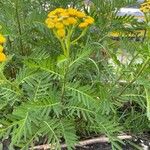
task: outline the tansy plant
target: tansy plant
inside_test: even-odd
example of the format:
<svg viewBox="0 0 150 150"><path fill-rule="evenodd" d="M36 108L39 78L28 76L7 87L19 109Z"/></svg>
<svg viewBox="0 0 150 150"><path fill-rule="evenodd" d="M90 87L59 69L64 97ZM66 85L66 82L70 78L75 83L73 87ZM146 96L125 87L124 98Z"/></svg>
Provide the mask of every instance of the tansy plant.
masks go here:
<svg viewBox="0 0 150 150"><path fill-rule="evenodd" d="M145 40L141 42L121 37L119 40L115 41L108 36L108 32L115 31L119 28L122 32L125 23L129 23L131 19L125 16L117 18L115 9L126 6L130 4L121 0L105 1L101 0L97 1L93 1L94 5L90 7L89 13L94 14L95 22L95 27L92 31L93 34L85 35L88 28L94 23L94 19L81 11L84 5L75 0L73 5L73 0L62 1L58 0L53 1L45 0L39 3L22 1L17 0L12 2L6 0L0 2L2 3L0 11L1 16L0 19L4 24L3 33L7 31L7 47L9 55L14 57L9 61L9 56L5 57L3 47L6 43L6 39L0 34L0 54L2 55L0 65L0 143L10 143L8 150L12 150L17 147L20 150L36 149L36 146L40 144L46 144L50 149L61 150L61 146L66 145L68 150L72 150L79 140L93 136L103 135L107 136L112 145L112 150L123 150L119 142L123 143L115 137L122 133L141 133L148 130L149 123L145 113L150 119L149 90L149 57L149 41ZM58 6L66 7L68 4L80 9L66 8L68 9L58 8L50 12L46 21L46 26L41 23L45 17L46 12L46 8L51 9ZM142 55L142 64L135 64L135 61ZM130 57L128 65L122 63L126 57ZM145 108L146 105L145 90L147 99L147 112ZM58 45L61 45L63 50L59 51ZM80 42L79 39L84 36L84 41ZM2 62L7 59L8 64ZM121 56L118 59L118 51Z"/></svg>
<svg viewBox="0 0 150 150"><path fill-rule="evenodd" d="M70 52L70 48L72 44L79 40L85 33L87 28L92 24L94 23L94 19L90 16L88 16L83 12L73 8L64 9L62 8L58 8L52 11L48 14L48 17L45 22L46 22L47 27L51 29L56 37L60 42L63 50L64 55L67 57L69 57ZM80 28L82 31L80 35L75 39L72 38L74 31L78 28Z"/></svg>

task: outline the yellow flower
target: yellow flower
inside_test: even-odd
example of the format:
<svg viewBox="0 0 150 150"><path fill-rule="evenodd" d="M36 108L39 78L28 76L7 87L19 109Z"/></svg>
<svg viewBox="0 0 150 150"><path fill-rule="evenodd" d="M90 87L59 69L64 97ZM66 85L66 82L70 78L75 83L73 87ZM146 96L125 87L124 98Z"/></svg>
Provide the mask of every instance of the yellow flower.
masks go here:
<svg viewBox="0 0 150 150"><path fill-rule="evenodd" d="M67 20L70 25L73 25L77 23L77 20L73 17L69 17Z"/></svg>
<svg viewBox="0 0 150 150"><path fill-rule="evenodd" d="M54 17L52 16L56 15L56 11L51 11L48 15L48 17Z"/></svg>
<svg viewBox="0 0 150 150"><path fill-rule="evenodd" d="M46 25L47 23L48 28L54 28L55 26L54 21L53 23L53 19L49 18L48 17L45 21Z"/></svg>
<svg viewBox="0 0 150 150"><path fill-rule="evenodd" d="M77 10L76 15L78 18L84 18L86 15L84 12L78 11Z"/></svg>
<svg viewBox="0 0 150 150"><path fill-rule="evenodd" d="M51 29L55 27L55 24L52 22L48 22L47 26L49 27L47 28L51 28Z"/></svg>
<svg viewBox="0 0 150 150"><path fill-rule="evenodd" d="M0 45L0 53L3 52L3 48L4 49L2 45Z"/></svg>
<svg viewBox="0 0 150 150"><path fill-rule="evenodd" d="M61 15L60 16L64 18L69 17L69 14L67 12L63 12L59 14Z"/></svg>
<svg viewBox="0 0 150 150"><path fill-rule="evenodd" d="M94 19L92 17L88 16L85 20L85 22L87 22L89 24L93 24L94 23Z"/></svg>
<svg viewBox="0 0 150 150"><path fill-rule="evenodd" d="M66 26L70 25L69 24L69 23L68 19L63 19L62 23Z"/></svg>
<svg viewBox="0 0 150 150"><path fill-rule="evenodd" d="M68 8L68 10L67 10L69 14L69 15L74 16L76 16L77 12L77 10L72 8Z"/></svg>
<svg viewBox="0 0 150 150"><path fill-rule="evenodd" d="M53 18L52 22L54 23L58 22L59 18L57 16Z"/></svg>
<svg viewBox="0 0 150 150"><path fill-rule="evenodd" d="M0 62L4 62L6 59L6 55L4 53L0 53Z"/></svg>
<svg viewBox="0 0 150 150"><path fill-rule="evenodd" d="M58 29L57 31L57 35L62 38L65 36L65 29L61 28L63 29Z"/></svg>
<svg viewBox="0 0 150 150"><path fill-rule="evenodd" d="M79 24L79 27L81 28L85 28L89 25L88 24L87 22L83 22Z"/></svg>
<svg viewBox="0 0 150 150"><path fill-rule="evenodd" d="M65 12L65 9L62 8L58 8L54 10L56 13L61 13Z"/></svg>
<svg viewBox="0 0 150 150"><path fill-rule="evenodd" d="M61 29L65 27L64 26L63 23L59 22L58 21L55 25L55 26L57 29Z"/></svg>
<svg viewBox="0 0 150 150"><path fill-rule="evenodd" d="M0 33L0 44L2 44L6 42L6 38L2 35Z"/></svg>

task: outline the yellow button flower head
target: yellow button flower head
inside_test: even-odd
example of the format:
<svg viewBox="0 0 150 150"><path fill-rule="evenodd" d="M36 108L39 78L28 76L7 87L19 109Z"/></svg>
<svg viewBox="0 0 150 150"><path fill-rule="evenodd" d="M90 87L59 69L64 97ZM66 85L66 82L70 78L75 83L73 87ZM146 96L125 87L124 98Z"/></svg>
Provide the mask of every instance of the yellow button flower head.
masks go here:
<svg viewBox="0 0 150 150"><path fill-rule="evenodd" d="M59 20L58 16L55 16L52 20L53 23L57 23Z"/></svg>
<svg viewBox="0 0 150 150"><path fill-rule="evenodd" d="M70 24L68 20L69 19L65 19L61 22L66 26L69 26Z"/></svg>
<svg viewBox="0 0 150 150"><path fill-rule="evenodd" d="M0 45L0 53L3 52L3 48L4 49L2 45Z"/></svg>
<svg viewBox="0 0 150 150"><path fill-rule="evenodd" d="M6 55L4 53L0 53L0 62L2 62L6 61Z"/></svg>
<svg viewBox="0 0 150 150"><path fill-rule="evenodd" d="M55 25L55 26L57 29L61 29L65 27L64 26L63 23L59 22L58 21Z"/></svg>
<svg viewBox="0 0 150 150"><path fill-rule="evenodd" d="M83 22L79 24L79 28L85 28L89 25L88 24L87 22Z"/></svg>
<svg viewBox="0 0 150 150"><path fill-rule="evenodd" d="M78 11L77 11L76 15L78 18L82 18L86 17L86 14L84 12Z"/></svg>
<svg viewBox="0 0 150 150"><path fill-rule="evenodd" d="M56 12L56 14L60 13L65 12L65 9L61 8L57 8L57 10L56 8L54 12Z"/></svg>
<svg viewBox="0 0 150 150"><path fill-rule="evenodd" d="M55 26L55 25L52 19L51 18L47 18L45 21L46 25L47 23L48 28L54 28Z"/></svg>
<svg viewBox="0 0 150 150"><path fill-rule="evenodd" d="M57 31L57 35L61 38L63 38L65 35L65 29L58 29Z"/></svg>
<svg viewBox="0 0 150 150"><path fill-rule="evenodd" d="M83 28L88 26L94 23L94 19L92 17L88 16L83 12L73 8L64 9L62 8L58 8L52 11L48 14L48 17L45 22L49 28L54 29L54 30L59 29L66 28L68 26L77 24L80 28ZM84 22L81 21L85 20L84 21Z"/></svg>
<svg viewBox="0 0 150 150"><path fill-rule="evenodd" d="M60 17L65 18L69 17L69 14L66 12L62 12L61 14L60 12Z"/></svg>
<svg viewBox="0 0 150 150"><path fill-rule="evenodd" d="M67 20L70 25L73 25L77 23L77 20L73 17L69 17Z"/></svg>
<svg viewBox="0 0 150 150"><path fill-rule="evenodd" d="M72 8L62 9L64 8L58 8L52 11L48 14L48 18L45 21L46 24L48 28L52 29L56 36L61 38L65 36L67 35L65 34L69 34L71 28L74 27L85 28L89 26L94 23L94 19L92 17L88 16L83 12L79 10Z"/></svg>
<svg viewBox="0 0 150 150"><path fill-rule="evenodd" d="M2 44L6 42L6 38L2 35L0 33L0 44Z"/></svg>
<svg viewBox="0 0 150 150"><path fill-rule="evenodd" d="M88 16L85 20L85 22L87 22L89 24L93 24L94 23L94 19L92 17Z"/></svg>
<svg viewBox="0 0 150 150"><path fill-rule="evenodd" d="M48 28L52 28L51 29L55 27L55 24L52 22L50 22L47 24Z"/></svg>
<svg viewBox="0 0 150 150"><path fill-rule="evenodd" d="M56 15L56 12L55 11L51 11L48 15L49 18L50 16L50 18Z"/></svg>
<svg viewBox="0 0 150 150"><path fill-rule="evenodd" d="M68 10L67 11L70 16L76 16L77 12L77 10L73 8L68 8Z"/></svg>

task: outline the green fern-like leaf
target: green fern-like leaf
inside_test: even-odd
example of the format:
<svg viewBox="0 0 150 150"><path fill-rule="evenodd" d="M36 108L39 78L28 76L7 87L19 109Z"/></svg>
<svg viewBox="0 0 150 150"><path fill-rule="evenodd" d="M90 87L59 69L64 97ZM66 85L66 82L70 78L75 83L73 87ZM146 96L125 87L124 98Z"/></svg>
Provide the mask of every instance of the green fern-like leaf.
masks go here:
<svg viewBox="0 0 150 150"><path fill-rule="evenodd" d="M88 107L86 108L89 108L94 104L96 103L96 99L94 98L92 94L91 87L89 86L80 86L80 88L78 83L69 85L67 85L66 88L68 91L68 92L72 92L71 93L73 97L72 97L74 101L81 102L86 106Z"/></svg>
<svg viewBox="0 0 150 150"><path fill-rule="evenodd" d="M61 133L65 140L66 146L67 144L67 149L69 150L73 150L72 149L75 145L76 142L77 144L77 138L74 124L76 124L72 121L67 119L65 120L60 120L61 132Z"/></svg>
<svg viewBox="0 0 150 150"><path fill-rule="evenodd" d="M60 78L58 79L63 78L63 75L59 72L58 72L57 68L52 61L54 60L52 60L49 58L50 59L45 59L40 61L36 61L30 60L25 63L31 68L35 69L39 69L43 71L48 72L53 78L54 79Z"/></svg>

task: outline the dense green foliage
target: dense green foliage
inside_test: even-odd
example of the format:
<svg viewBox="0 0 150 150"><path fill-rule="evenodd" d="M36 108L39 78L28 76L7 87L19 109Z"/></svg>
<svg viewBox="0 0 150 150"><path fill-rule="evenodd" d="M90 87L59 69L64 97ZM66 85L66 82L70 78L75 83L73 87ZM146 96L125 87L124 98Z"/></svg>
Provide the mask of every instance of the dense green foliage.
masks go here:
<svg viewBox="0 0 150 150"><path fill-rule="evenodd" d="M123 149L118 145L123 142L116 138L119 133L125 133L138 134L143 132L149 130L150 110L150 78L149 74L150 70L150 44L149 35L140 38L134 31L140 29L149 30L146 24L137 22L132 16L117 17L116 13L119 8L135 3L135 1L129 0L97 0L92 0L90 12L85 5L82 0L0 0L0 31L6 36L7 40L5 47L5 52L9 58L6 62L0 64L0 137L1 141L10 138L11 140L10 149L16 146L26 150L30 147L40 144L50 143L55 145L55 149L60 149L61 143L66 143L69 150L73 148L75 143L79 141L81 136L86 136L94 133L99 134L105 134L110 140L113 149ZM79 9L84 7L84 11L95 18L95 24L87 31L86 36L82 37L71 49L70 58L66 60L57 58L62 54L61 45L44 23L49 11L59 7L67 7L68 4ZM120 36L119 40L113 40L108 34L115 31L125 33L126 36ZM132 34L134 38L128 38L128 34ZM131 27L124 26L130 23ZM81 31L76 31L77 34Z"/></svg>

